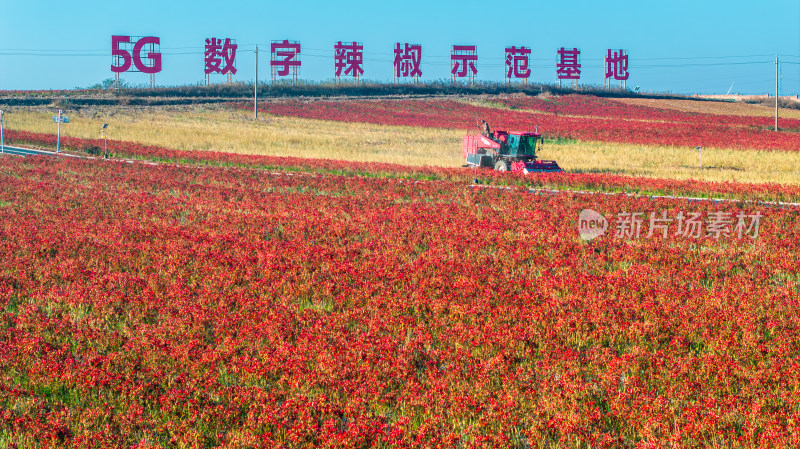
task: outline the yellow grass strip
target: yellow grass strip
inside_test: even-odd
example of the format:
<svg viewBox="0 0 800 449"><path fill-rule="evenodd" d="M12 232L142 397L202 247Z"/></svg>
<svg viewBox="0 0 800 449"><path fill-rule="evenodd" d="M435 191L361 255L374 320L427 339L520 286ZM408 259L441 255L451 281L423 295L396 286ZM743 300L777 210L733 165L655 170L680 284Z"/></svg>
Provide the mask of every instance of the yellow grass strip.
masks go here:
<svg viewBox="0 0 800 449"><path fill-rule="evenodd" d="M71 122L62 126L63 135L86 138L99 138L101 125L107 122L109 139L131 141L183 150L209 150L236 153L335 159L353 161L397 163L411 165L461 166L460 137L464 131L384 126L378 125L314 120L259 114L258 122L253 120L251 112L219 106L176 107L112 107L84 108L79 111L68 111ZM53 110L40 108L9 108L5 117L7 128L46 133L56 133L56 127L51 118Z"/></svg>
<svg viewBox="0 0 800 449"><path fill-rule="evenodd" d="M800 184L800 153L777 151L734 150L707 148L702 148L702 168L699 167L699 157L697 149L660 146L651 146L597 142L572 142L550 145L545 145L545 150L542 154L543 158L557 160L562 168L572 171L606 173L635 176L676 179L696 179L710 181L730 181L756 183Z"/></svg>

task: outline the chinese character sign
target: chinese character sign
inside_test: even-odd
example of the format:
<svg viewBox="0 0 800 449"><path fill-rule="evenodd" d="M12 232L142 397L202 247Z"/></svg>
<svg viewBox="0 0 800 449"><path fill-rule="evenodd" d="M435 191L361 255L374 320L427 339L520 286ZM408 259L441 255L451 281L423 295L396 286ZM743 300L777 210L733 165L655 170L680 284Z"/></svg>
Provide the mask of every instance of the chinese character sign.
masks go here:
<svg viewBox="0 0 800 449"><path fill-rule="evenodd" d="M606 69L605 74L605 80L608 85L611 79L621 81L623 85L625 81L629 78L628 65L628 56L627 52L621 49L612 53L612 49L608 49L605 61L605 65Z"/></svg>
<svg viewBox="0 0 800 449"><path fill-rule="evenodd" d="M282 77L291 75L294 80L296 80L301 62L299 58L301 51L301 44L296 41L283 40L281 41L273 41L271 44L271 67L273 82L278 76Z"/></svg>
<svg viewBox="0 0 800 449"><path fill-rule="evenodd" d="M474 77L478 72L476 64L478 58L476 50L476 46L457 45L453 45L451 55L451 81L455 81L456 78L467 78L470 83L474 82Z"/></svg>
<svg viewBox="0 0 800 449"><path fill-rule="evenodd" d="M153 74L160 72L162 69L162 62L160 50L160 38L156 37L139 37L133 38L130 36L112 36L111 40L112 48L112 60L111 71L114 73L121 73L129 71ZM142 52L146 52L146 58L142 57Z"/></svg>
<svg viewBox="0 0 800 449"><path fill-rule="evenodd" d="M562 47L557 51L556 58L556 81L560 84L561 80L575 80L576 84L578 79L580 79L581 69L580 58L580 52L577 48L567 49Z"/></svg>
<svg viewBox="0 0 800 449"><path fill-rule="evenodd" d="M394 51L394 62L395 78L408 77L416 79L422 75L420 67L421 59L421 45L405 43L402 47L400 43L396 43Z"/></svg>
<svg viewBox="0 0 800 449"><path fill-rule="evenodd" d="M521 79L526 81L530 77L531 73L529 66L531 49L523 46L519 48L513 46L505 48L505 62L506 80L509 81L513 78Z"/></svg>
<svg viewBox="0 0 800 449"><path fill-rule="evenodd" d="M363 67L363 47L360 43L354 42L348 44L344 44L340 41L335 44L335 79L339 79L343 71L345 76L350 75L357 80L364 72Z"/></svg>
<svg viewBox="0 0 800 449"><path fill-rule="evenodd" d="M235 61L237 46L229 37L224 40L217 38L209 38L205 40L205 50L204 54L205 60L205 74L208 75L213 73L226 74L236 74L237 70L234 65Z"/></svg>

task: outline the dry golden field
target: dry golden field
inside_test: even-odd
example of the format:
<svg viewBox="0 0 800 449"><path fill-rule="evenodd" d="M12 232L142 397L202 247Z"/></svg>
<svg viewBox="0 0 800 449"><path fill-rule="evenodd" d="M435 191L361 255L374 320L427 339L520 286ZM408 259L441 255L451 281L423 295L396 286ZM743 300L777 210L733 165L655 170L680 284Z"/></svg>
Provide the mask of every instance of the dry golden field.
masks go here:
<svg viewBox="0 0 800 449"><path fill-rule="evenodd" d="M460 146L451 152L443 151L459 141L460 131L445 131L423 128L416 129L355 123L320 121L276 116L260 113L257 121L252 120L252 112L220 106L209 105L185 107L134 107L90 108L68 112L71 122L61 129L66 135L87 138L98 138L100 126L104 123L109 123L109 139L139 142L182 150L217 151L250 154L336 159L358 161L399 163L410 165L432 165L455 166L460 164ZM53 111L39 108L10 110L6 117L8 128L39 132L55 133L55 125L51 118Z"/></svg>
<svg viewBox="0 0 800 449"><path fill-rule="evenodd" d="M63 135L86 138L98 138L100 126L108 122L109 139L132 141L184 150L203 151L207 150L250 154L338 159L343 160L457 167L462 165L461 146L462 130L448 130L302 119L261 114L255 122L251 112L213 105L170 107L95 107L66 112L72 122L62 128ZM698 168L698 152L692 149L658 146L569 141L547 143L541 155L544 159L554 159L567 171L679 179L698 179L711 181L772 182L786 184L800 184L800 155L793 152L744 151L705 148L702 154L703 168ZM6 116L6 128L55 134L52 108L36 107L8 108ZM760 106L713 103L720 113L729 114L727 106L752 108L756 115ZM684 107L680 100L654 100L661 107Z"/></svg>

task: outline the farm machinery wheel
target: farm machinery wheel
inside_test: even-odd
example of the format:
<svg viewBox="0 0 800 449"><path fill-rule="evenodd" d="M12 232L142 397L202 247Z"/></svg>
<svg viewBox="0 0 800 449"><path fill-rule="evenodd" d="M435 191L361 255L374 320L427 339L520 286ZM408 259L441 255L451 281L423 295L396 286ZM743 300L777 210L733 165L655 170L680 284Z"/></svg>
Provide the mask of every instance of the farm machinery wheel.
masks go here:
<svg viewBox="0 0 800 449"><path fill-rule="evenodd" d="M509 167L507 162L505 161L499 160L501 161L497 161L494 168L497 171L503 172L508 171Z"/></svg>

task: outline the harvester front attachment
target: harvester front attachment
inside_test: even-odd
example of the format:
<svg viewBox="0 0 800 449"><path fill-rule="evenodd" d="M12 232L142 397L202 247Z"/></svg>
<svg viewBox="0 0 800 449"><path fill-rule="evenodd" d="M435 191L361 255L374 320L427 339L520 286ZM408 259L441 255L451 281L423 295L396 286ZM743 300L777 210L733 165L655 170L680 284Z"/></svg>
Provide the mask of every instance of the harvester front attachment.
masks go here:
<svg viewBox="0 0 800 449"><path fill-rule="evenodd" d="M522 162L523 166L521 169L525 174L531 173L554 172L563 172L556 162L551 160L536 160L534 161L526 162Z"/></svg>

